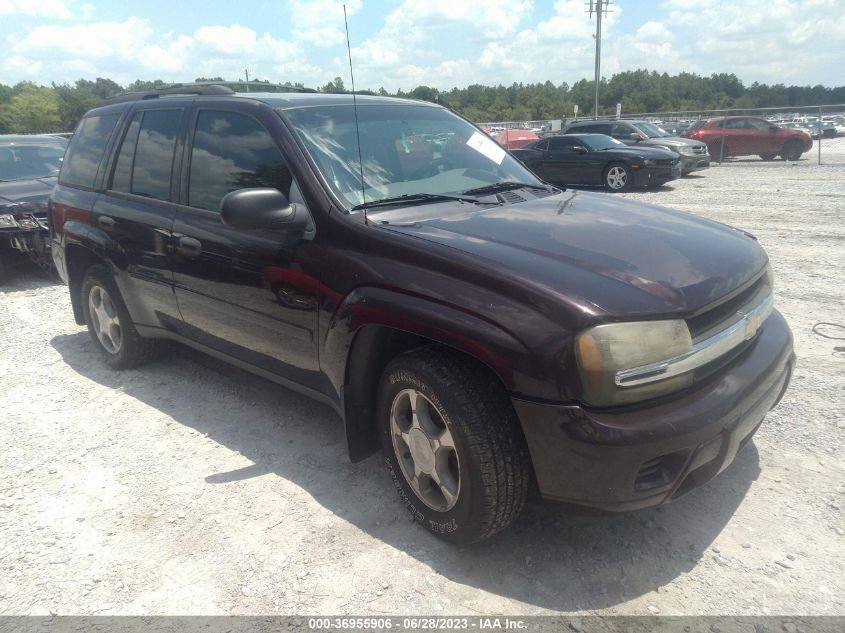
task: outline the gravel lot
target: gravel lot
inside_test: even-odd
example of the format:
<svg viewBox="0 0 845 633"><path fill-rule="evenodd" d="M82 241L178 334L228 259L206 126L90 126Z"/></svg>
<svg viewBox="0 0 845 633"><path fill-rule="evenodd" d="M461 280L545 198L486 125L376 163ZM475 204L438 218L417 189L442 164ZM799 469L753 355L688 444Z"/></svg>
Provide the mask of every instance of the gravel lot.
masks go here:
<svg viewBox="0 0 845 633"><path fill-rule="evenodd" d="M377 458L353 466L347 461L341 426L330 410L263 380L185 349L138 371L111 372L100 363L86 332L73 322L66 289L25 270L0 291L0 412L0 614L545 614L549 613L686 614L845 614L845 471L842 440L845 433L845 353L833 349L845 343L821 338L810 331L816 321L845 322L845 189L845 138L826 143L825 165L816 166L814 154L796 164L737 159L651 192L626 195L734 224L757 235L775 263L777 305L792 325L799 361L790 391L732 467L709 485L662 509L622 515L588 515L541 507L529 507L515 528L487 545L466 549L450 548L410 522Z"/></svg>

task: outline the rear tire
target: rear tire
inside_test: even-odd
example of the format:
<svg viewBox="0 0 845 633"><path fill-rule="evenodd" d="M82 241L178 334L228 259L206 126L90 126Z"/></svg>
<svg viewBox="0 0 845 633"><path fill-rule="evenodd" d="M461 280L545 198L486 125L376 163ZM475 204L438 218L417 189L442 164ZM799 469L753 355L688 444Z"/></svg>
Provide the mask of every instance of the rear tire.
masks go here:
<svg viewBox="0 0 845 633"><path fill-rule="evenodd" d="M378 417L383 453L395 487L414 519L440 538L455 543L470 543L483 541L511 525L521 512L528 494L531 469L527 446L514 411L505 391L489 371L453 351L427 347L405 353L392 360L383 372L378 393Z"/></svg>
<svg viewBox="0 0 845 633"><path fill-rule="evenodd" d="M791 140L785 143L781 155L784 161L798 161L803 153L803 146L799 141Z"/></svg>
<svg viewBox="0 0 845 633"><path fill-rule="evenodd" d="M608 191L617 192L621 192L630 190L632 186L633 176L631 169L626 165L622 163L612 163L606 169L603 175L603 182L604 186Z"/></svg>
<svg viewBox="0 0 845 633"><path fill-rule="evenodd" d="M107 364L114 369L126 369L133 368L150 361L157 357L161 350L163 341L141 337L136 330L118 289L106 265L101 264L90 267L86 272L80 289L83 312L89 333Z"/></svg>

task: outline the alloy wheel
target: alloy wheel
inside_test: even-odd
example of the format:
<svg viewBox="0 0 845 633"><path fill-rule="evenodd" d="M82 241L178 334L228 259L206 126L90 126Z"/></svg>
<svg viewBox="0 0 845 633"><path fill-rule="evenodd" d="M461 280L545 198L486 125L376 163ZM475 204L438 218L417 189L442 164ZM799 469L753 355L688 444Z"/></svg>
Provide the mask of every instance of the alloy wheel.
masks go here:
<svg viewBox="0 0 845 633"><path fill-rule="evenodd" d="M107 291L102 286L96 285L91 288L88 296L90 317L93 330L104 349L111 354L119 354L122 342L122 329L116 308Z"/></svg>
<svg viewBox="0 0 845 633"><path fill-rule="evenodd" d="M616 190L624 188L627 182L627 174L625 169L620 166L612 166L607 173L606 180L609 187Z"/></svg>
<svg viewBox="0 0 845 633"><path fill-rule="evenodd" d="M391 406L390 419L390 430L394 451L404 477L419 499L434 511L444 512L450 510L457 503L461 482L460 471L454 438L448 425L437 408L426 396L414 389L405 389L396 395Z"/></svg>

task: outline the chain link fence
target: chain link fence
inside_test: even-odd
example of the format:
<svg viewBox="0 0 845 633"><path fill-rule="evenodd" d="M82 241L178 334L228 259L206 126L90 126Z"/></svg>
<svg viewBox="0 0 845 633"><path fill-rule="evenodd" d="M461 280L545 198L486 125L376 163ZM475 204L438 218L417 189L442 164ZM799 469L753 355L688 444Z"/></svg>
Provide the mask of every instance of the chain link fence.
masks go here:
<svg viewBox="0 0 845 633"><path fill-rule="evenodd" d="M793 129L807 135L813 144L800 154L800 160L807 160L817 164L845 164L845 104L825 105L722 109L631 113L585 118L604 122L620 119L651 122L672 136L688 136L706 142L711 149L711 160L715 163L725 163L735 159L771 160L778 157L793 158L789 150L796 145L790 146L781 129ZM585 117L566 117L553 120L485 122L478 124L495 137L501 137L507 146L517 130L522 132L522 140L528 131L538 137L559 133L574 121L583 121ZM626 131L624 140L629 140L630 132Z"/></svg>

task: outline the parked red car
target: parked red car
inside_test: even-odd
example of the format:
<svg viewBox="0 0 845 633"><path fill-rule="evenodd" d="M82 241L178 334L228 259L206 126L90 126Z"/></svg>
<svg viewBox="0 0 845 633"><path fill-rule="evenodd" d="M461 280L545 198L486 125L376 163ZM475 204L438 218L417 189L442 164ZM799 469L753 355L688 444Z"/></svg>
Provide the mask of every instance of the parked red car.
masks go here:
<svg viewBox="0 0 845 633"><path fill-rule="evenodd" d="M539 137L534 131L523 129L510 129L501 132L497 135L496 139L499 144L507 149L514 149L521 148L539 139Z"/></svg>
<svg viewBox="0 0 845 633"><path fill-rule="evenodd" d="M759 117L739 116L732 116L702 121L687 130L683 136L705 142L708 146L710 155L715 161L723 157L753 155L758 155L764 160L771 160L780 155L783 159L792 161L799 160L802 154L810 150L812 146L812 140L809 134L801 130L784 128Z"/></svg>

